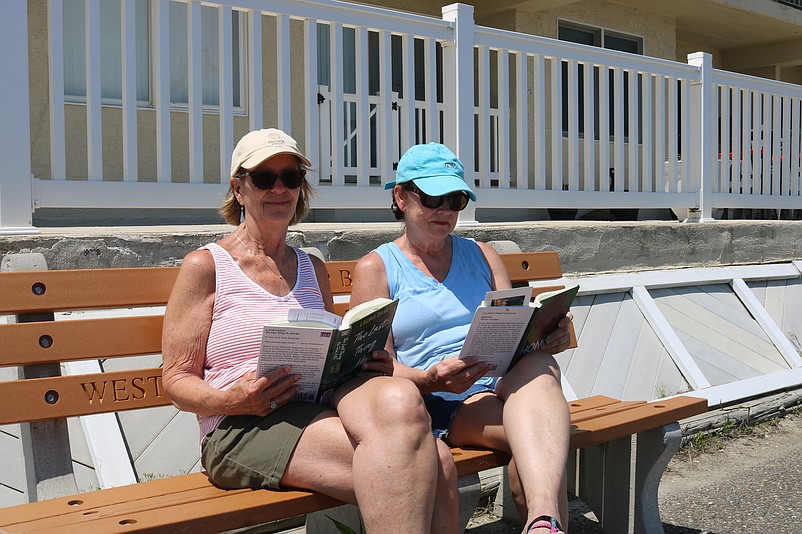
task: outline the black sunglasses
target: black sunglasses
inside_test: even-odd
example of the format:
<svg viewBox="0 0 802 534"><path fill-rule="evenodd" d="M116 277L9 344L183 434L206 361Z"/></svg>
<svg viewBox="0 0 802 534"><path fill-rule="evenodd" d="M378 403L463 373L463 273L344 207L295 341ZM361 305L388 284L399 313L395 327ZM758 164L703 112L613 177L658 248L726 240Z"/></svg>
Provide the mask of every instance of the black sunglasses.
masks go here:
<svg viewBox="0 0 802 534"><path fill-rule="evenodd" d="M286 188L291 189L296 189L302 185L306 175L306 170L288 170L283 172L279 175L272 171L248 171L242 172L236 175L239 179L250 175L253 185L260 190L268 190L274 187L277 179L280 179Z"/></svg>
<svg viewBox="0 0 802 534"><path fill-rule="evenodd" d="M430 209L436 209L441 207L444 201L447 201L450 211L461 211L465 209L469 201L469 197L467 193L463 191L452 193L447 195L435 196L428 195L422 191L416 186L412 184L406 184L402 187L415 194L420 198L421 205Z"/></svg>

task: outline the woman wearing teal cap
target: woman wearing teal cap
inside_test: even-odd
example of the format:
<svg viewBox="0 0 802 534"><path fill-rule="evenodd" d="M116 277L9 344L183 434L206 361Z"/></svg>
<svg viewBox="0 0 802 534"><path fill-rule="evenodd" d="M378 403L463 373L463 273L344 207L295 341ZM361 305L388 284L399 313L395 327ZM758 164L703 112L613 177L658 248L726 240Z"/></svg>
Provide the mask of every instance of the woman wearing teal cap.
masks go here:
<svg viewBox="0 0 802 534"><path fill-rule="evenodd" d="M526 521L525 533L559 533L567 520L567 497L565 469L569 446L570 413L560 386L560 371L553 355L568 348L571 314L562 320L559 329L547 337L543 345L517 362L514 371L500 378L485 377L491 366L474 358L459 360L459 354L476 308L481 304L487 291L511 288L511 282L501 259L491 246L452 234L459 214L475 196L464 180L463 165L453 153L441 143L412 146L399 161L395 180L384 187L392 190L395 218L405 221L405 231L400 238L379 247L357 262L351 301L353 305L381 296L400 300L387 349L394 357L394 376L407 377L419 387L430 413L434 435L450 445L464 447L477 446L498 449L511 455L510 478L516 505Z"/></svg>

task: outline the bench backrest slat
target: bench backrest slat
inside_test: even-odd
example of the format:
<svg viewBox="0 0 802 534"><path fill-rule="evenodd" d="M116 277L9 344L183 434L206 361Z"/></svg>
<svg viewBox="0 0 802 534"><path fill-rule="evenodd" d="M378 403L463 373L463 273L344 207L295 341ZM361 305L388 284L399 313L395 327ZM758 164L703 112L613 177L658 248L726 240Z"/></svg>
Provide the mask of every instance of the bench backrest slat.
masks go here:
<svg viewBox="0 0 802 534"><path fill-rule="evenodd" d="M2 364L7 365L35 365L49 363L160 353L163 315L117 317L41 322L23 323L3 325L0 334L3 345Z"/></svg>
<svg viewBox="0 0 802 534"><path fill-rule="evenodd" d="M327 261L326 265L329 276L329 282L333 295L346 295L351 293L353 279L352 279L354 268L356 264L355 260L347 261Z"/></svg>
<svg viewBox="0 0 802 534"><path fill-rule="evenodd" d="M563 276L557 252L531 252L529 253L506 253L501 256L512 282L518 284L530 281L557 280ZM350 294L353 280L353 271L356 264L355 260L349 261L330 261L326 263L329 274L330 286L334 295L341 295ZM561 284L548 287L538 288L538 292L562 288Z"/></svg>
<svg viewBox="0 0 802 534"><path fill-rule="evenodd" d="M0 314L18 314L48 311L57 311L165 305L178 273L178 267L150 267L146 268L101 269L18 272L2 273L2 297L0 301Z"/></svg>
<svg viewBox="0 0 802 534"><path fill-rule="evenodd" d="M71 416L113 412L172 404L163 388L161 368L134 370L28 379L0 383L3 401L0 405L0 425L12 423L62 418Z"/></svg>
<svg viewBox="0 0 802 534"><path fill-rule="evenodd" d="M538 281L543 280L558 279L563 276L558 253L556 252L532 252L528 253L510 253L502 254L501 256L509 275L513 283L524 282L532 280Z"/></svg>

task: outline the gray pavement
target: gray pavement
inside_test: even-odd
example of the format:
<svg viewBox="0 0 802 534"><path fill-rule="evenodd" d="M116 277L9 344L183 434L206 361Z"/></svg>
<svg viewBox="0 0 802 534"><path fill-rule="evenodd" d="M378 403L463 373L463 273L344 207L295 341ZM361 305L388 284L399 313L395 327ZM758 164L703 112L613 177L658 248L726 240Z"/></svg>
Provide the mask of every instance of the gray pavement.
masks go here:
<svg viewBox="0 0 802 534"><path fill-rule="evenodd" d="M675 456L663 478L660 489L660 506L665 534L720 534L736 532L787 534L802 534L802 414L798 412L780 419L774 424L765 424L755 427L752 434L725 441L722 449L691 455L685 448ZM581 501L573 500L571 504L572 511L569 534L602 534L602 528ZM465 534L517 534L521 531L513 525L486 516L473 522Z"/></svg>

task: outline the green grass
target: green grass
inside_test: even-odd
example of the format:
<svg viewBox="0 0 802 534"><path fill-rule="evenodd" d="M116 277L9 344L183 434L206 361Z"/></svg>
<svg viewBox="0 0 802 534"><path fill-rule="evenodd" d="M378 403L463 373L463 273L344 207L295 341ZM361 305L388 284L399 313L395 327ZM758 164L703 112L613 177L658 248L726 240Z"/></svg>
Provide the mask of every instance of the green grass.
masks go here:
<svg viewBox="0 0 802 534"><path fill-rule="evenodd" d="M679 453L686 455L690 459L701 454L723 450L729 442L739 438L755 435L759 430L761 434L765 434L777 428L782 417L802 414L802 407L798 406L784 414L769 418L752 424L747 420L740 420L727 418L722 426L713 430L700 432L684 438Z"/></svg>

